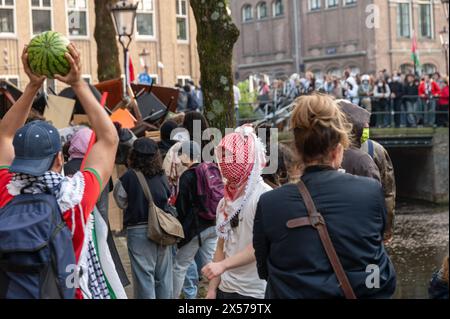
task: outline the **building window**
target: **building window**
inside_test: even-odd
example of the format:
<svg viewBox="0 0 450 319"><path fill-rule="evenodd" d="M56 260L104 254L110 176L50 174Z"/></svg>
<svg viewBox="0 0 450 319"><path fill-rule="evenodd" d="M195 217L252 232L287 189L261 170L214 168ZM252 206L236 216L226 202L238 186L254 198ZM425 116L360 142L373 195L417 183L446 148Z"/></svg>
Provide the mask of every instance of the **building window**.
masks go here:
<svg viewBox="0 0 450 319"><path fill-rule="evenodd" d="M0 35L3 34L14 34L15 32L15 28L14 23L15 25L14 16L15 16L14 11L14 0L0 0Z"/></svg>
<svg viewBox="0 0 450 319"><path fill-rule="evenodd" d="M327 4L327 8L333 8L338 7L339 3L339 0L328 0L326 2Z"/></svg>
<svg viewBox="0 0 450 319"><path fill-rule="evenodd" d="M427 3L429 4L419 4L419 24L420 36L424 38L432 38L432 27L431 8L431 4Z"/></svg>
<svg viewBox="0 0 450 319"><path fill-rule="evenodd" d="M400 65L400 70L402 74L413 74L414 70L414 66L412 64L408 63L403 63L405 64Z"/></svg>
<svg viewBox="0 0 450 319"><path fill-rule="evenodd" d="M137 35L143 37L155 37L154 18L154 7L153 0L143 0L139 2L139 4L136 18L137 30Z"/></svg>
<svg viewBox="0 0 450 319"><path fill-rule="evenodd" d="M187 41L188 39L188 5L187 0L176 0L176 11L177 33L177 40L182 41Z"/></svg>
<svg viewBox="0 0 450 319"><path fill-rule="evenodd" d="M191 80L191 77L189 76L177 76L177 82L180 86L184 87L187 83L187 82Z"/></svg>
<svg viewBox="0 0 450 319"><path fill-rule="evenodd" d="M320 10L321 6L321 0L309 0L309 6L310 11Z"/></svg>
<svg viewBox="0 0 450 319"><path fill-rule="evenodd" d="M245 5L242 10L242 18L243 22L247 22L253 20L253 9L251 5Z"/></svg>
<svg viewBox="0 0 450 319"><path fill-rule="evenodd" d="M436 72L437 70L436 66L433 64L423 64L422 67L422 74L432 74Z"/></svg>
<svg viewBox="0 0 450 319"><path fill-rule="evenodd" d="M87 0L68 0L68 28L70 36L88 36L87 15Z"/></svg>
<svg viewBox="0 0 450 319"><path fill-rule="evenodd" d="M262 2L257 5L257 15L258 19L263 19L268 17L268 8L266 2Z"/></svg>
<svg viewBox="0 0 450 319"><path fill-rule="evenodd" d="M273 15L277 17L277 16L281 16L284 15L284 7L283 0L275 0L273 4Z"/></svg>
<svg viewBox="0 0 450 319"><path fill-rule="evenodd" d="M349 5L356 5L357 1L358 0L344 0L344 5L348 6Z"/></svg>
<svg viewBox="0 0 450 319"><path fill-rule="evenodd" d="M329 75L335 76L337 77L341 77L343 73L341 69L339 68L332 68L327 71L328 76Z"/></svg>
<svg viewBox="0 0 450 319"><path fill-rule="evenodd" d="M39 34L43 32L48 31L52 29L52 11L51 0L31 0L32 22L32 34L35 35Z"/></svg>
<svg viewBox="0 0 450 319"><path fill-rule="evenodd" d="M408 3L399 3L397 7L397 25L398 37L403 38L410 38L410 4Z"/></svg>

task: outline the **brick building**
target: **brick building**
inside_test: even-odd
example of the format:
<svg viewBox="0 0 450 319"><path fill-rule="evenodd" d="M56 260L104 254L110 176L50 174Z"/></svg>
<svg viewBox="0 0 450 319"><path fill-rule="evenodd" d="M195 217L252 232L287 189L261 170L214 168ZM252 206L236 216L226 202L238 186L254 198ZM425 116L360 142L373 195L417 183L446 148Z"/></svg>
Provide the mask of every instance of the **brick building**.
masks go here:
<svg viewBox="0 0 450 319"><path fill-rule="evenodd" d="M0 78L8 79L22 87L26 84L27 79L20 62L20 56L23 46L28 43L34 35L47 30L57 31L65 35L76 44L81 51L83 58L83 76L93 83L97 83L97 64L96 43L94 38L95 16L94 0L0 0ZM182 82L189 77L198 83L200 75L196 41L196 27L194 17L187 0L141 0L139 6L135 34L130 51L136 74L142 72L144 63L148 65L149 72L161 85L172 86L178 81ZM49 79L48 85L58 90L62 88L61 84ZM120 54L122 49L118 43ZM120 57L121 64L124 58ZM148 54L145 58L143 53Z"/></svg>
<svg viewBox="0 0 450 319"><path fill-rule="evenodd" d="M241 36L235 50L235 69L238 76L244 78L250 74L260 72L275 76L309 70L319 75L327 73L342 74L343 69L350 68L355 72L372 72L383 69L408 71L412 69L411 48L413 31L416 35L423 72L439 71L446 74L444 57L439 33L447 24L441 2L437 0L233 0L232 5L233 18L241 31ZM378 20L373 20L372 16L377 16Z"/></svg>

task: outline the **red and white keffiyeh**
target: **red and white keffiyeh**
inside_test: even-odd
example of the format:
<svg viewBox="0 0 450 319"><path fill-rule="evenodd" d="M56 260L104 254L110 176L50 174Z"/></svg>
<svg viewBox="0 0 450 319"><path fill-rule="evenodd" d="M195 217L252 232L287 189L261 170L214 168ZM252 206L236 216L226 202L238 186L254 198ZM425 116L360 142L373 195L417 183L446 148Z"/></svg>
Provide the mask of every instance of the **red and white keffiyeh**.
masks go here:
<svg viewBox="0 0 450 319"><path fill-rule="evenodd" d="M227 239L231 230L231 221L238 213L245 213L241 211L251 194L257 182L261 180L262 171L266 165L265 146L256 135L252 126L245 125L236 129L235 132L227 135L223 138L216 149L216 153L219 167L225 180L224 199L218 207L218 220L216 228L219 237Z"/></svg>

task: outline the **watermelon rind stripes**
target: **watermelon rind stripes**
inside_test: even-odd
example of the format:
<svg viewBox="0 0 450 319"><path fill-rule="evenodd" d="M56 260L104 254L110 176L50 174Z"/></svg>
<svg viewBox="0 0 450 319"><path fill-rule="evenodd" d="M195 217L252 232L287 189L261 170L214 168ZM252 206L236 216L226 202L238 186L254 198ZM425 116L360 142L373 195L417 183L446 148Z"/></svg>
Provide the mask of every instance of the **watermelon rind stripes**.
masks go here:
<svg viewBox="0 0 450 319"><path fill-rule="evenodd" d="M54 79L55 74L59 74L64 76L68 74L70 70L70 65L65 56L68 51L67 47L70 43L70 41L60 33L52 31L47 31L36 36L32 39L27 48L29 65L33 73L37 75L43 75L51 79Z"/></svg>

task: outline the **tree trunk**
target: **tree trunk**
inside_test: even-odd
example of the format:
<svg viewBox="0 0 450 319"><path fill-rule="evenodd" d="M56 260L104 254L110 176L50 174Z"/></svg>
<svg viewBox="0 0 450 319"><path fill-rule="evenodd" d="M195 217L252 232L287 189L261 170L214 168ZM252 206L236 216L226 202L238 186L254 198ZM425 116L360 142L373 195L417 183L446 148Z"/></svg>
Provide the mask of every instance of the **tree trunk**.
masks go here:
<svg viewBox="0 0 450 319"><path fill-rule="evenodd" d="M95 14L96 22L94 36L97 44L98 78L100 82L112 79L119 78L121 74L119 59L119 53L116 38L116 32L113 20L110 11L110 6L114 5L118 0L95 0Z"/></svg>
<svg viewBox="0 0 450 319"><path fill-rule="evenodd" d="M197 42L200 65L201 77L201 83L204 99L205 113L211 126L219 129L223 132L227 128L233 128L235 124L232 63L233 47L239 36L239 31L232 21L231 17L227 10L227 0L191 0L190 3L193 10L196 21L197 29Z"/></svg>

